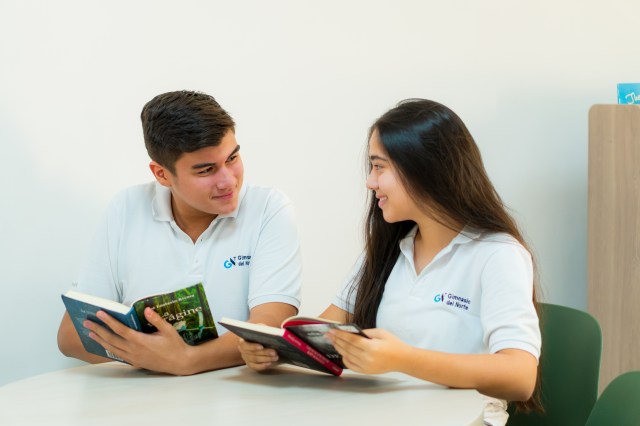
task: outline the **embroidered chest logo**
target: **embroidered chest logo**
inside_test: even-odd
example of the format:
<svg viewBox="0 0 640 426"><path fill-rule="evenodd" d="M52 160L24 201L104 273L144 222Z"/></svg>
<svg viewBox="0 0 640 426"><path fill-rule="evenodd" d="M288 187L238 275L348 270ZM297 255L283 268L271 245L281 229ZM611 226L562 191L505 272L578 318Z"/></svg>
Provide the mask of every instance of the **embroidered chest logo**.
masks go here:
<svg viewBox="0 0 640 426"><path fill-rule="evenodd" d="M451 293L442 292L442 293L436 294L433 300L437 303L443 303L448 306L450 306L467 311L470 308L471 300L467 298L458 296Z"/></svg>
<svg viewBox="0 0 640 426"><path fill-rule="evenodd" d="M224 268L230 269L236 266L241 267L248 266L250 265L252 256L248 255L238 255L225 260L223 263Z"/></svg>

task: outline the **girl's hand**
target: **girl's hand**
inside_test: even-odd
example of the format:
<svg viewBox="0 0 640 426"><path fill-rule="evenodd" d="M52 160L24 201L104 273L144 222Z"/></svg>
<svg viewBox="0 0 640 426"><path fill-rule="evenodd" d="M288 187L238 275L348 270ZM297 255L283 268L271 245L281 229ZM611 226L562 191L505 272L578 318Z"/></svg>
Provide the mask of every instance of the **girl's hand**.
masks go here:
<svg viewBox="0 0 640 426"><path fill-rule="evenodd" d="M342 356L345 366L354 371L367 374L377 374L401 370L402 363L411 347L400 340L392 334L382 329L369 329L364 331L370 338L369 339L347 332L333 329L326 335Z"/></svg>
<svg viewBox="0 0 640 426"><path fill-rule="evenodd" d="M278 356L276 350L264 348L261 344L248 342L243 339L239 339L238 349L247 366L257 371L263 371L268 369L276 364L278 360Z"/></svg>

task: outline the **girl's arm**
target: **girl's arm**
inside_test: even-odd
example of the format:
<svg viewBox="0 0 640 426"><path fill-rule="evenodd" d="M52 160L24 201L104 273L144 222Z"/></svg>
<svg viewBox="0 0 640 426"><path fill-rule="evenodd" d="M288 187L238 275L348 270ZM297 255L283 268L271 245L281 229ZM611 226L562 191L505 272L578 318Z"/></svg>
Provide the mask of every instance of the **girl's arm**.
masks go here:
<svg viewBox="0 0 640 426"><path fill-rule="evenodd" d="M537 359L528 352L517 349L505 349L493 354L452 354L416 348L406 344L389 332L379 329L365 330L370 339L333 329L329 335L347 367L355 371L367 374L374 374L392 371L402 372L421 379L455 388L473 388L488 396L515 401L525 401L533 394L537 376Z"/></svg>

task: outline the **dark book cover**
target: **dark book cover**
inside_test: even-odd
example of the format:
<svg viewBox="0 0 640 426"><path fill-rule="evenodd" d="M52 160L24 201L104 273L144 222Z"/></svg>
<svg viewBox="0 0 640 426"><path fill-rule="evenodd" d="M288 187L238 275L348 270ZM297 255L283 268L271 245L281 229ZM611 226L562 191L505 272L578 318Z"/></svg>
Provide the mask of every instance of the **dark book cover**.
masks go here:
<svg viewBox="0 0 640 426"><path fill-rule="evenodd" d="M77 332L86 351L94 354L123 362L123 360L105 349L98 343L89 337L90 330L84 327L83 322L87 319L107 327L101 320L97 318L96 313L101 310L107 313L130 328L141 332L141 325L134 308L127 308L124 304L119 310L114 306L110 309L104 306L83 301L74 298L75 294L67 292L70 296L63 294L62 299Z"/></svg>
<svg viewBox="0 0 640 426"><path fill-rule="evenodd" d="M342 373L342 368L334 363L317 350L310 346L297 336L288 330L224 318L218 322L230 331L248 341L260 343L265 347L275 349L278 353L280 360L295 365L338 376Z"/></svg>

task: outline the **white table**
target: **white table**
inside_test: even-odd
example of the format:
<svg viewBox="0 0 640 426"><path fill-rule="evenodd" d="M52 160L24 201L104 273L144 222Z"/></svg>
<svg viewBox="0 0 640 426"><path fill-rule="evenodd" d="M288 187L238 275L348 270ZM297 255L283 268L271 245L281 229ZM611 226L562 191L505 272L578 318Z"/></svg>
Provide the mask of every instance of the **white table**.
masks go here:
<svg viewBox="0 0 640 426"><path fill-rule="evenodd" d="M482 396L474 390L453 390L396 373L374 376L367 376L347 371L339 378L294 367L282 366L267 373L257 373L244 366L184 377L175 377L146 372L123 364L113 362L62 370L29 378L0 387L0 426L25 425L151 425L168 426L201 425L246 425L257 426L280 425L365 426L386 425L482 425Z"/></svg>

